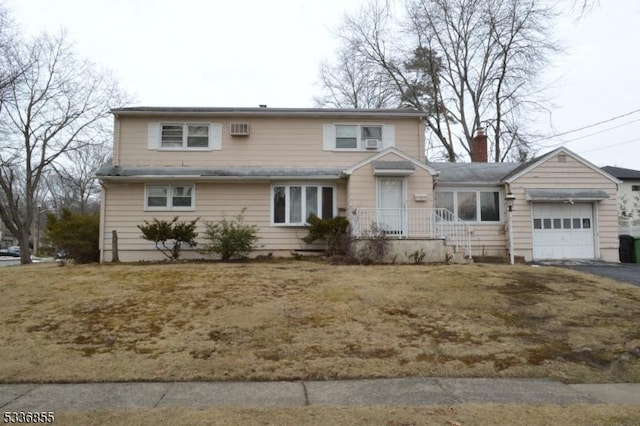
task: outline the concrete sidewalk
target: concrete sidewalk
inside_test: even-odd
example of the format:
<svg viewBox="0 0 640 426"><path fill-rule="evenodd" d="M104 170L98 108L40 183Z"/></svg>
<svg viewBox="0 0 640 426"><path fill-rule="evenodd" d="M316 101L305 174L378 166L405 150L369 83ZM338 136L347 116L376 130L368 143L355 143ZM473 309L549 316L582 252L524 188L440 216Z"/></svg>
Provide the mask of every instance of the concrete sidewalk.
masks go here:
<svg viewBox="0 0 640 426"><path fill-rule="evenodd" d="M396 405L403 406L448 405L467 403L538 404L608 403L621 404L640 404L640 384L591 384L569 385L542 379L493 379L400 378L391 379L279 382L161 382L127 383L59 384L0 384L0 408L4 411L78 411L100 409L150 408L177 406L186 406L198 408L220 406L255 406L278 407L315 405L336 406Z"/></svg>

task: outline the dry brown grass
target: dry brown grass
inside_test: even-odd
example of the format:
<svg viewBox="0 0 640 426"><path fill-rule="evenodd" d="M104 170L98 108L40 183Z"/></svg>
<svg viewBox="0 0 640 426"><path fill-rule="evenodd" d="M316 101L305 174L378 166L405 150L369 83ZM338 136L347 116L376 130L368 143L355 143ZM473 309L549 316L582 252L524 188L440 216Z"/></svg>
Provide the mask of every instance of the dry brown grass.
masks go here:
<svg viewBox="0 0 640 426"><path fill-rule="evenodd" d="M490 265L434 265L335 266L313 261L274 261L268 262L190 264L71 266L40 265L2 268L0 323L0 382L47 381L202 380L278 380L415 376L548 377L569 382L640 382L640 288L564 269L545 267Z"/></svg>
<svg viewBox="0 0 640 426"><path fill-rule="evenodd" d="M547 405L524 405L466 404L449 407L444 406L424 407L305 407L277 408L213 408L205 409L175 408L156 410L140 410L100 411L76 413L60 413L56 418L66 425L149 425L166 424L179 425L183 424L194 425L264 425L268 424L285 425L380 425L390 426L435 425L463 426L468 425L524 425L528 426L567 425L595 426L608 425L637 425L640 421L640 407L624 405L571 405L567 406Z"/></svg>

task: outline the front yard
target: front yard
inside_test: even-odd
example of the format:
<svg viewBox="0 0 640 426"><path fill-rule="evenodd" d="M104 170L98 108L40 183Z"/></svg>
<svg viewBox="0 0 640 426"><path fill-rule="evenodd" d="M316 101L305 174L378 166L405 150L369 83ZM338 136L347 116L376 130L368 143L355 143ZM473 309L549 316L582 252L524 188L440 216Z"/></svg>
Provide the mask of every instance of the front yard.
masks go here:
<svg viewBox="0 0 640 426"><path fill-rule="evenodd" d="M414 376L548 377L568 382L640 382L640 288L563 269L546 267L487 265L425 265L335 266L318 261L288 261L265 262L140 265L135 264L74 266L39 265L3 268L0 295L3 305L0 311L0 382L166 380L280 380Z"/></svg>

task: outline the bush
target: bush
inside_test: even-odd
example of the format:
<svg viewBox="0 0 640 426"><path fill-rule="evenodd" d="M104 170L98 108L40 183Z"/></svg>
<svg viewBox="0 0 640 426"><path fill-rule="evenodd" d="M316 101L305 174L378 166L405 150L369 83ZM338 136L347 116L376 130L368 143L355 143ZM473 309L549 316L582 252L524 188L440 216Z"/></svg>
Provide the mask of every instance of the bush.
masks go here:
<svg viewBox="0 0 640 426"><path fill-rule="evenodd" d="M215 253L221 256L222 261L226 261L235 258L245 258L255 249L255 245L259 238L257 235L258 229L257 225L248 225L243 222L246 208L243 208L240 213L231 220L226 219L223 214L223 219L219 222L205 222L206 232L205 230L206 238L212 242L204 246L203 253Z"/></svg>
<svg viewBox="0 0 640 426"><path fill-rule="evenodd" d="M309 245L318 240L326 240L327 244L327 255L332 256L344 254L348 235L349 222L347 218L343 216L338 216L328 219L321 219L312 213L307 220L308 225L306 227L308 231L308 235L301 239Z"/></svg>
<svg viewBox="0 0 640 426"><path fill-rule="evenodd" d="M152 222L144 221L145 225L137 225L142 233L142 238L154 242L157 249L170 260L175 261L180 257L182 244L187 243L191 246L196 246L198 242L194 241L198 234L195 230L196 226L197 218L189 222L178 222L178 215L170 222L154 218ZM170 246L166 245L169 241Z"/></svg>
<svg viewBox="0 0 640 426"><path fill-rule="evenodd" d="M361 235L364 243L360 249L354 254L359 263L366 264L377 264L383 262L389 248L389 242L384 229L375 223L372 223L369 229Z"/></svg>
<svg viewBox="0 0 640 426"><path fill-rule="evenodd" d="M49 213L47 217L46 234L50 241L57 247L66 251L68 258L72 259L77 263L87 263L99 261L99 231L100 219L98 214L75 214L64 208L59 217Z"/></svg>

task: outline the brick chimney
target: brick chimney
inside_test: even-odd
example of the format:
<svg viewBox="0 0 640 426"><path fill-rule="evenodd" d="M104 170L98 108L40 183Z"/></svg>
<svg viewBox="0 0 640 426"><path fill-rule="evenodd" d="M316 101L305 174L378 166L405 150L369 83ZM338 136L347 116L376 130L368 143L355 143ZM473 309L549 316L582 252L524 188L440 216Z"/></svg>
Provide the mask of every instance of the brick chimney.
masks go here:
<svg viewBox="0 0 640 426"><path fill-rule="evenodd" d="M483 128L479 127L476 131L476 135L472 138L471 149L471 162L488 162L487 137L485 133Z"/></svg>

